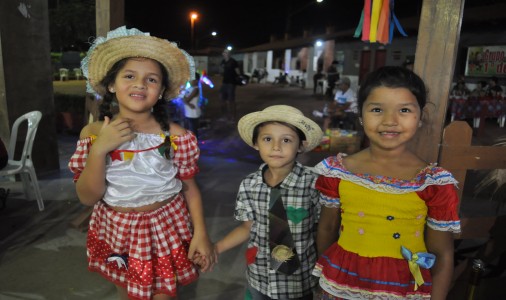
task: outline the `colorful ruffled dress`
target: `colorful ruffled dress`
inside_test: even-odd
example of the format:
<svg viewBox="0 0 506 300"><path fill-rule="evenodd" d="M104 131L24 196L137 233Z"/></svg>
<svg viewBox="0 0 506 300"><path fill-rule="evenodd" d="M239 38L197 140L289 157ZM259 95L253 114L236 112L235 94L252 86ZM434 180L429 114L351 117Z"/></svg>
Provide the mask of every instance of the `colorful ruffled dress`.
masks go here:
<svg viewBox="0 0 506 300"><path fill-rule="evenodd" d="M453 232L460 232L460 223L458 215L458 198L455 186L457 182L449 172L432 164L424 168L411 180L403 180L381 176L372 176L365 174L355 174L347 170L343 164L344 153L324 160L314 168L320 176L315 187L321 192L321 204L328 207L341 208L341 224L339 240L328 248L319 259L313 273L320 278L320 285L328 294L345 299L430 299L431 287L431 275L429 268L434 262L434 256L427 253L424 238L425 225L434 230Z"/></svg>
<svg viewBox="0 0 506 300"><path fill-rule="evenodd" d="M192 236L191 220L182 191L182 180L192 178L198 171L197 163L200 153L195 136L189 132L181 136L172 136L166 141L167 132L162 134L153 134L137 133L136 138L123 144L107 156L106 167L106 175L107 187L103 199L94 206L88 230L87 247L89 270L99 273L113 283L127 288L130 299L151 299L154 294L162 293L175 297L177 284L185 285L199 278L197 269L187 258L187 252ZM95 138L91 136L78 141L76 150L69 162L69 168L75 175L73 181L77 181L86 164L87 156ZM168 204L154 211L121 213L110 208L110 206L137 207L155 203L170 199ZM166 159L165 151L170 148L170 158Z"/></svg>

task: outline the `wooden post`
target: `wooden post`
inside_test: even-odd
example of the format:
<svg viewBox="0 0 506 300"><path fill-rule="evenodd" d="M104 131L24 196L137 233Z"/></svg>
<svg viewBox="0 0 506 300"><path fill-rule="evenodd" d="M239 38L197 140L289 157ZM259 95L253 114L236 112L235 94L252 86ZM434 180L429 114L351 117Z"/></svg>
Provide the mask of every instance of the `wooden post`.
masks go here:
<svg viewBox="0 0 506 300"><path fill-rule="evenodd" d="M459 199L462 199L463 188L467 171L466 162L458 161L452 152L452 148L457 147L465 147L469 148L471 146L472 136L472 128L464 121L454 121L444 129L439 164L450 171L459 183Z"/></svg>
<svg viewBox="0 0 506 300"><path fill-rule="evenodd" d="M429 118L424 125L427 130L420 131L412 145L412 149L423 159L429 162L436 162L438 157L439 149L448 101L448 96L453 75L460 34L460 30L463 16L464 0L424 0L420 20L415 58L414 71L421 76L428 88L429 94L427 109L424 113Z"/></svg>
<svg viewBox="0 0 506 300"><path fill-rule="evenodd" d="M0 1L0 38L1 42L0 59L0 136L7 145L9 141L10 128L17 118L30 111L37 110L42 112L43 116L38 128L34 143L34 149L32 158L37 174L48 174L60 171L54 107L52 79L52 70L50 58L49 18L48 1Z"/></svg>
<svg viewBox="0 0 506 300"><path fill-rule="evenodd" d="M96 36L105 36L110 30L124 25L124 0L95 0L96 20Z"/></svg>
<svg viewBox="0 0 506 300"><path fill-rule="evenodd" d="M96 20L96 36L106 36L110 30L124 25L124 0L95 0ZM84 122L90 122L97 121L98 113L98 103L93 94L89 94L86 96L85 111L86 117ZM93 208L94 207L86 207L80 215L70 222L70 226L81 231L87 230L88 224Z"/></svg>
<svg viewBox="0 0 506 300"><path fill-rule="evenodd" d="M472 134L472 130L466 121L455 121L446 127L443 133L443 138L439 163L443 167L452 173L459 183L459 199L462 199L466 174L468 169L480 170L481 169L502 169L506 168L506 147L496 146L471 146ZM489 231L497 217L476 217L470 218L462 215L461 221L462 233L456 237L461 239L480 238L487 237Z"/></svg>

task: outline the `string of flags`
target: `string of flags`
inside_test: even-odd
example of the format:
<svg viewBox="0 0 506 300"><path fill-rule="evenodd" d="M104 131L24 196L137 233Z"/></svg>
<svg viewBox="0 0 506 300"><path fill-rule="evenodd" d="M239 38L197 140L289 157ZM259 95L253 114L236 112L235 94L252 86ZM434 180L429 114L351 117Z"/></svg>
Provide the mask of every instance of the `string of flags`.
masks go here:
<svg viewBox="0 0 506 300"><path fill-rule="evenodd" d="M367 41L373 43L378 42L384 44L390 44L392 41L395 27L404 37L408 37L394 13L394 0L364 0L364 6L359 23L354 34L355 39L361 37L362 41Z"/></svg>

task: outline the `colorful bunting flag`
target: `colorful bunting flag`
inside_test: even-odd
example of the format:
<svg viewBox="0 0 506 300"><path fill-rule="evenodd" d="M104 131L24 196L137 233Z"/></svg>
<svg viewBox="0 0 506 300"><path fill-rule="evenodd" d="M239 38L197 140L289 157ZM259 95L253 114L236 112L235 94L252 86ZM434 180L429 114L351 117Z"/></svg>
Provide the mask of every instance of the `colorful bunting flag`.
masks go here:
<svg viewBox="0 0 506 300"><path fill-rule="evenodd" d="M364 0L364 6L359 23L355 31L354 36L356 39L362 35L362 40L367 41L372 43L377 42L384 44L388 44L392 42L394 29L396 27L400 34L406 37L408 37L394 13L394 0Z"/></svg>

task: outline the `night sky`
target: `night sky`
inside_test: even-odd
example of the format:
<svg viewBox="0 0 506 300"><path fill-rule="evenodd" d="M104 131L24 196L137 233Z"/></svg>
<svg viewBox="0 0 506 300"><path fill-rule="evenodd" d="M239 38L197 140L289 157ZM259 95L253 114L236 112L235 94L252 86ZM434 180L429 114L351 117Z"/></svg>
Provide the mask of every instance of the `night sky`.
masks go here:
<svg viewBox="0 0 506 300"><path fill-rule="evenodd" d="M364 1L358 0L326 0L317 4L315 0L215 0L199 1L177 0L127 0L125 4L125 21L128 27L135 27L143 31L177 42L184 48L189 48L191 43L191 28L189 15L191 11L199 12L199 18L195 24L195 38L198 45L204 46L209 43L211 31L217 31L219 35L219 44L224 46L229 44L237 49L249 47L269 42L271 34L280 38L284 37L286 18L291 4L293 14L290 20L291 36L302 36L303 30L308 30L314 34L324 33L327 26L334 26L335 30L355 28L359 21ZM396 1L396 13L400 19L407 14L413 15L419 11L421 0Z"/></svg>

